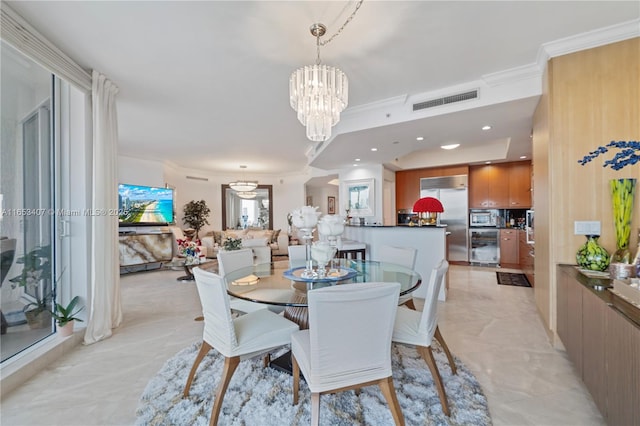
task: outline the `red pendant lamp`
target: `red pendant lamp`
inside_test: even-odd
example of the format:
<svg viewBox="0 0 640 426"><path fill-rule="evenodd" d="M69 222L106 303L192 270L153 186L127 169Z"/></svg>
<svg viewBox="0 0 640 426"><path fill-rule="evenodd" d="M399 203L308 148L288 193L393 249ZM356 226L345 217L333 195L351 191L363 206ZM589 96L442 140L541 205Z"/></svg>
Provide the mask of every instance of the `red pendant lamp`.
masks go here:
<svg viewBox="0 0 640 426"><path fill-rule="evenodd" d="M438 199L431 197L423 197L414 203L413 212L418 213L431 212L438 213L445 212L442 204Z"/></svg>

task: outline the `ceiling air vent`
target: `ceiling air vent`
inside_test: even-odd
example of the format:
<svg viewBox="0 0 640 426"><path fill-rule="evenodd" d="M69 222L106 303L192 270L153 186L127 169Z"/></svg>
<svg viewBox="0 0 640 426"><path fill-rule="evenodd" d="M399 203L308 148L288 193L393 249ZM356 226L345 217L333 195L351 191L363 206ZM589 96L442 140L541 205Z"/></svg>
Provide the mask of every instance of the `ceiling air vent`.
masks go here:
<svg viewBox="0 0 640 426"><path fill-rule="evenodd" d="M416 111L428 108L449 104L463 101L471 99L476 99L478 96L478 89L472 91L451 95L444 97L430 100L414 104L413 107L413 111Z"/></svg>
<svg viewBox="0 0 640 426"><path fill-rule="evenodd" d="M208 181L208 178L199 177L193 176L186 176L187 179L203 181Z"/></svg>

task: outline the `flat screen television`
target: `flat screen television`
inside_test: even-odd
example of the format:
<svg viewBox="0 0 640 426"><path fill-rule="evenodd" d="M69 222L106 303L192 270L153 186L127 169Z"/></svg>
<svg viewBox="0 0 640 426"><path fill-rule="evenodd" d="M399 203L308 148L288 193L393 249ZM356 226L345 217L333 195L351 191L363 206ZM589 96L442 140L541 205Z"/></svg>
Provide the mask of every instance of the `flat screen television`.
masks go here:
<svg viewBox="0 0 640 426"><path fill-rule="evenodd" d="M169 188L144 186L127 184L119 184L118 190L119 212L119 222L120 226L166 225L173 222L174 212L173 189Z"/></svg>

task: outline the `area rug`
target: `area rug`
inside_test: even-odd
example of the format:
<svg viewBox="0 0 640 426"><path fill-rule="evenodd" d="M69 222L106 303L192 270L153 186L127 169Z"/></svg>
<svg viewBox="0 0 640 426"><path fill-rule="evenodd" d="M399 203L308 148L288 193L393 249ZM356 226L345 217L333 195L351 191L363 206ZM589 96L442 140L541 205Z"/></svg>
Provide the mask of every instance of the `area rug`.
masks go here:
<svg viewBox="0 0 640 426"><path fill-rule="evenodd" d="M524 287L531 287L531 285L525 275L526 274L516 273L496 272L497 277L497 281L499 285L521 286Z"/></svg>
<svg viewBox="0 0 640 426"><path fill-rule="evenodd" d="M458 374L452 375L446 357L440 348L434 345L433 352L444 383L451 411L450 418L443 414L438 395L428 368L413 346L393 345L393 379L399 402L407 425L492 425L485 396L474 375L456 358ZM136 414L136 425L208 425L215 391L223 366L223 357L215 350L210 351L199 367L188 398L182 400L182 392L191 366L201 344L196 343L173 356L148 383L140 399ZM310 392L305 382L301 380L298 406L292 404L292 375L262 367L262 358L241 362L230 382L221 410L218 425L310 425ZM321 396L320 425L393 425L394 423L385 399L377 386L370 386L362 389L359 395L352 391Z"/></svg>

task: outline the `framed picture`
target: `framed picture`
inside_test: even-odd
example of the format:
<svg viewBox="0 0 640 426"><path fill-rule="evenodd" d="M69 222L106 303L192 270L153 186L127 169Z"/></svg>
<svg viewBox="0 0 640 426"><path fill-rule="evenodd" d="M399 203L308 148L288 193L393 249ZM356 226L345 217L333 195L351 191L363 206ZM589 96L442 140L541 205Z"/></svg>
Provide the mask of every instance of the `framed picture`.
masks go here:
<svg viewBox="0 0 640 426"><path fill-rule="evenodd" d="M363 179L361 180L346 181L347 196L349 209L350 211L349 215L356 217L373 216L375 203L374 194L374 179Z"/></svg>
<svg viewBox="0 0 640 426"><path fill-rule="evenodd" d="M335 214L335 197L333 196L328 196L328 214Z"/></svg>

